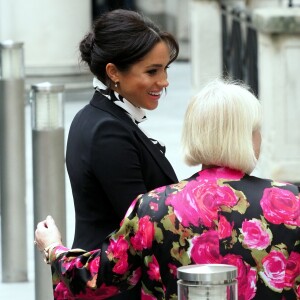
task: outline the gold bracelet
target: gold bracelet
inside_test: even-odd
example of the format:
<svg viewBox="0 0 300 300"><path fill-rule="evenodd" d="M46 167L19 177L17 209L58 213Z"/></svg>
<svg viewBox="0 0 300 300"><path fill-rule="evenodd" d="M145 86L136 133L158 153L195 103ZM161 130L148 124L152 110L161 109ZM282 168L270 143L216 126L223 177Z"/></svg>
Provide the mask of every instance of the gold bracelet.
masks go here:
<svg viewBox="0 0 300 300"><path fill-rule="evenodd" d="M62 245L61 243L57 242L51 244L50 245L43 249L44 257L44 261L46 264L50 264L50 253L53 249L54 248L60 245Z"/></svg>

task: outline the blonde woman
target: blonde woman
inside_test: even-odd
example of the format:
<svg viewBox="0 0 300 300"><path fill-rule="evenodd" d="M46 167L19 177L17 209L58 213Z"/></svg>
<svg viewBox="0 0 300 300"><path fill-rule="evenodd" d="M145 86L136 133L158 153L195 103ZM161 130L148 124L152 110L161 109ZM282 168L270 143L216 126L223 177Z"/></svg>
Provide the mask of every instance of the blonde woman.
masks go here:
<svg viewBox="0 0 300 300"><path fill-rule="evenodd" d="M75 296L90 295L90 299L102 299L103 295L111 295L124 291L142 281L142 299L177 299L177 286L176 269L182 265L216 263L235 265L238 269L238 299L300 299L300 211L299 188L293 184L276 182L270 179L263 179L250 175L256 165L260 150L261 105L254 95L244 87L237 84L216 80L205 87L190 103L185 116L182 139L186 162L191 165L202 165L199 171L186 180L156 189L139 197L133 202L124 219L120 228L110 235L100 249L91 252L75 249L71 250L61 245L59 233L51 216L37 225L36 238L40 250L46 247L46 254L54 271L53 277L55 287Z"/></svg>

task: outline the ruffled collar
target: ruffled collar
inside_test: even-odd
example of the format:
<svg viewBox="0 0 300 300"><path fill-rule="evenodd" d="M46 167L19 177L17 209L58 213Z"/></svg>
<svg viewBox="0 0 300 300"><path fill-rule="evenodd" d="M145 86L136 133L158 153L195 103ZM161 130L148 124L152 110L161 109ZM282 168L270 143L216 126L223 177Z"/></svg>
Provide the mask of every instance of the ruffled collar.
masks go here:
<svg viewBox="0 0 300 300"><path fill-rule="evenodd" d="M142 108L134 106L134 105L119 94L113 90L109 90L104 84L95 77L94 77L93 81L93 85L95 89L110 100L115 104L122 108L128 114L135 124L139 125L138 124L146 120L147 120L146 114L144 110Z"/></svg>

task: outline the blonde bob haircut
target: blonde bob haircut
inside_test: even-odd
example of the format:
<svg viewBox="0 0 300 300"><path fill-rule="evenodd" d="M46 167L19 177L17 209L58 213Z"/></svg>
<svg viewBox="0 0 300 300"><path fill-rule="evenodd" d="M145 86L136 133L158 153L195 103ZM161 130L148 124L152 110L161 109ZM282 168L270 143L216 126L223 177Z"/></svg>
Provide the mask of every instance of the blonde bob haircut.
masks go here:
<svg viewBox="0 0 300 300"><path fill-rule="evenodd" d="M182 140L184 159L187 164L191 166L195 166L201 164L212 166L219 166L232 168L250 174L256 166L257 161L253 144L252 137L253 132L260 130L261 124L261 105L257 98L248 90L246 86L236 82L225 81L217 79L207 85L195 96L191 100L185 114L182 136Z"/></svg>

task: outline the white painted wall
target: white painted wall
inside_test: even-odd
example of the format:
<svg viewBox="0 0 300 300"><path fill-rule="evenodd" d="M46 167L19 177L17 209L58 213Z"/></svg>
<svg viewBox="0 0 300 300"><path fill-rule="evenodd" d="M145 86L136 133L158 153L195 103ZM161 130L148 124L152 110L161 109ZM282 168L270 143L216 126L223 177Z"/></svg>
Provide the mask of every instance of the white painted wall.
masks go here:
<svg viewBox="0 0 300 300"><path fill-rule="evenodd" d="M200 90L208 81L221 76L222 70L221 19L221 13L219 1L215 0L191 0L189 9L190 13L190 26L191 58L193 87L196 92Z"/></svg>
<svg viewBox="0 0 300 300"><path fill-rule="evenodd" d="M82 0L13 0L0 0L0 40L12 39L11 40L24 42L25 61L26 71L26 75L55 74L72 74L81 72L78 66L78 43L85 33L89 30L91 22L91 6L90 1Z"/></svg>
<svg viewBox="0 0 300 300"><path fill-rule="evenodd" d="M255 15L260 17L258 28L258 47L259 91L259 95L264 111L264 121L262 131L264 143L262 145L261 159L259 165L259 171L262 176L282 180L300 183L300 132L298 128L300 112L300 88L299 81L300 59L300 22L295 22L293 27L285 28L289 18L294 18L300 20L300 9L278 8L272 9L261 9L255 11Z"/></svg>

